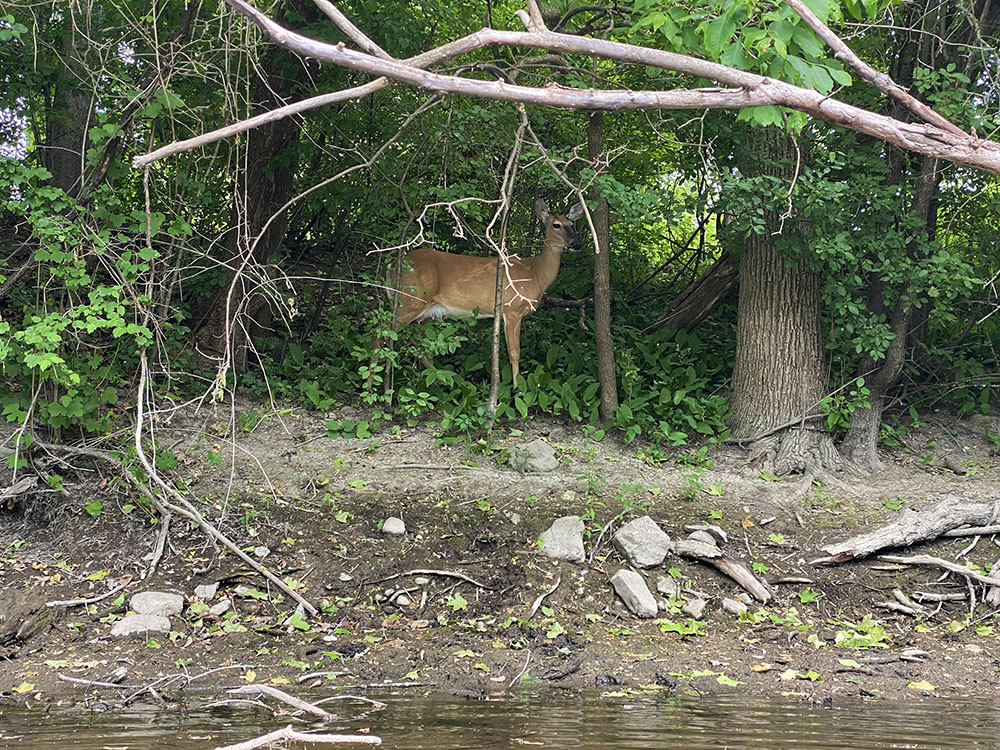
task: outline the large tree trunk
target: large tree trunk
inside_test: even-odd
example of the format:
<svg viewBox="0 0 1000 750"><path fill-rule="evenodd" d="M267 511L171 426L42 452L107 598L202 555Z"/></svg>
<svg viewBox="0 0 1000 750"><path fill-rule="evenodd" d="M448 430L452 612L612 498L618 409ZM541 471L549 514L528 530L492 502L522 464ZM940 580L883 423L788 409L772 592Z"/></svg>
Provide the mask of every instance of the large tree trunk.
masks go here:
<svg viewBox="0 0 1000 750"><path fill-rule="evenodd" d="M800 223L769 210L765 216L765 232L749 236L740 263L737 344L732 386L732 438L752 442L751 452L762 466L779 475L840 467L839 457L830 438L814 418L825 392L824 354L820 323L820 289L818 275L800 262L791 265L775 245L775 233L798 231ZM757 173L791 178L788 165L792 155L790 137L780 128L768 128L753 140L758 148L751 166Z"/></svg>
<svg viewBox="0 0 1000 750"><path fill-rule="evenodd" d="M213 296L195 332L196 352L206 362L223 362L236 367L244 367L253 334L270 325L271 313L268 299L259 292L262 268L281 246L287 229L287 212L276 213L291 198L294 170L293 160L278 158L294 146L299 137L300 125L296 118L282 120L262 125L249 131L236 181L234 205L230 220L230 231L222 253L228 265L226 282ZM255 113L267 111L281 105L307 81L305 62L283 49L271 46L256 69L261 73L254 86ZM272 216L276 216L257 243L253 244Z"/></svg>
<svg viewBox="0 0 1000 750"><path fill-rule="evenodd" d="M595 187L596 207L592 214L595 232L594 241L595 260L594 267L595 338L597 353L598 379L600 384L601 394L599 412L601 420L611 420L619 404L613 342L611 331L611 299L609 227L609 208L607 199ZM598 162L604 158L603 141L604 112L595 112L590 115L588 134L588 152L592 163L599 169Z"/></svg>

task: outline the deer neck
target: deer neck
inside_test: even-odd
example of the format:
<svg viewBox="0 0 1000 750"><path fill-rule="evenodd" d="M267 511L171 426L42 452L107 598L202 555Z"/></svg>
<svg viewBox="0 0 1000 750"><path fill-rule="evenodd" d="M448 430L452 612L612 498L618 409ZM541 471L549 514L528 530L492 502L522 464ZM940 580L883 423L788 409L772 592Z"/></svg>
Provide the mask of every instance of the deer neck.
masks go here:
<svg viewBox="0 0 1000 750"><path fill-rule="evenodd" d="M553 247L550 243L546 242L541 253L537 256L531 258L532 264L540 287L540 291L544 293L553 282L558 274L561 259L562 251Z"/></svg>

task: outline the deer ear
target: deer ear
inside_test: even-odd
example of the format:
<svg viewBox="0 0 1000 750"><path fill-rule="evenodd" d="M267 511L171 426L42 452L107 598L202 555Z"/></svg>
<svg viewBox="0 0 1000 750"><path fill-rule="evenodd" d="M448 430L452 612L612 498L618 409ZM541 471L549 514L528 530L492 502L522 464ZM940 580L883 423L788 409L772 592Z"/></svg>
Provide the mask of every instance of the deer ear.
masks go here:
<svg viewBox="0 0 1000 750"><path fill-rule="evenodd" d="M545 222L548 217L549 213L547 204L545 200L541 198L537 198L534 203L534 211L542 222Z"/></svg>
<svg viewBox="0 0 1000 750"><path fill-rule="evenodd" d="M584 208L582 204L576 204L568 211L567 217L572 221L576 221L584 212Z"/></svg>

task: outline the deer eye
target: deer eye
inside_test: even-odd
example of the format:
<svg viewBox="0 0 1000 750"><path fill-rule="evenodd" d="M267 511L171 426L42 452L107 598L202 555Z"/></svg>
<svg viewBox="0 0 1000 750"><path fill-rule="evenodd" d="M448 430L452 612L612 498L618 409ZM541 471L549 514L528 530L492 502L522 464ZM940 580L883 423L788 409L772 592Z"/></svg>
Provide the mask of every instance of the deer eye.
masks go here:
<svg viewBox="0 0 1000 750"><path fill-rule="evenodd" d="M562 227L561 223L555 222L552 225L554 229L561 229Z"/></svg>

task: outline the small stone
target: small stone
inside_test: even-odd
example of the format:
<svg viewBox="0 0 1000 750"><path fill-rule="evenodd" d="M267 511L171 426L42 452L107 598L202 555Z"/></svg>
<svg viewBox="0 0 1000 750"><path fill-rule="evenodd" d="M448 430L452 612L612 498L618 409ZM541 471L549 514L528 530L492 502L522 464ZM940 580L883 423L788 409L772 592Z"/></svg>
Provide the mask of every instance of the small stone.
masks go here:
<svg viewBox="0 0 1000 750"><path fill-rule="evenodd" d="M341 572L338 577L341 582L349 582L353 580L353 576L345 572Z"/></svg>
<svg viewBox="0 0 1000 750"><path fill-rule="evenodd" d="M722 602L722 606L724 610L731 613L731 614L738 615L749 610L748 609L747 605L741 601L731 598L724 598Z"/></svg>
<svg viewBox="0 0 1000 750"><path fill-rule="evenodd" d="M178 594L158 592L143 592L134 595L130 601L130 609L138 615L152 615L166 617L181 614L184 604L184 597Z"/></svg>
<svg viewBox="0 0 1000 750"><path fill-rule="evenodd" d="M706 543L714 546L718 546L717 540L713 535L706 531L702 530L697 530L688 534L688 538L694 540Z"/></svg>
<svg viewBox="0 0 1000 750"><path fill-rule="evenodd" d="M629 609L637 616L641 618L653 618L658 611L656 601L647 586L642 576L634 571L626 569L620 569L611 579L611 583L618 595Z"/></svg>
<svg viewBox="0 0 1000 750"><path fill-rule="evenodd" d="M209 608L210 613L216 616L221 616L231 609L232 605L232 600L228 598L224 598Z"/></svg>
<svg viewBox="0 0 1000 750"><path fill-rule="evenodd" d="M411 599L405 594L399 594L395 599L395 604L400 607L408 607L411 603Z"/></svg>
<svg viewBox="0 0 1000 750"><path fill-rule="evenodd" d="M614 547L630 561L635 567L645 568L654 567L662 563L671 547L670 542L670 537L647 515L629 522L620 528L612 540Z"/></svg>
<svg viewBox="0 0 1000 750"><path fill-rule="evenodd" d="M713 524L696 524L694 525L686 525L684 529L690 532L701 531L706 532L714 537L716 545L721 546L728 543L728 534L718 526Z"/></svg>
<svg viewBox="0 0 1000 750"><path fill-rule="evenodd" d="M270 555L271 552L269 548L265 546L258 546L253 549L253 555L259 559L263 559Z"/></svg>
<svg viewBox="0 0 1000 750"><path fill-rule="evenodd" d="M166 633L170 631L170 621L166 616L143 614L131 614L116 622L112 625L111 635L115 637L128 637L138 635L144 636L151 632Z"/></svg>
<svg viewBox="0 0 1000 750"><path fill-rule="evenodd" d="M195 587L194 592L195 596L204 601L208 601L215 597L219 587L218 581L213 583L200 585Z"/></svg>
<svg viewBox="0 0 1000 750"><path fill-rule="evenodd" d="M535 472L546 472L551 471L558 467L559 463L554 450L549 444L539 439L530 442L514 446L511 454L510 463L511 467L524 473Z"/></svg>
<svg viewBox="0 0 1000 750"><path fill-rule="evenodd" d="M584 523L578 516L565 516L554 521L550 528L541 534L541 549L544 554L553 559L581 563L585 561L585 555L582 534Z"/></svg>
<svg viewBox="0 0 1000 750"><path fill-rule="evenodd" d="M681 593L680 586L676 580L669 576L661 575L657 577L655 586L657 591L667 597L679 598Z"/></svg>
<svg viewBox="0 0 1000 750"><path fill-rule="evenodd" d="M253 598L257 596L258 592L251 587L243 584L239 584L233 589L233 593L237 596L244 598Z"/></svg>
<svg viewBox="0 0 1000 750"><path fill-rule="evenodd" d="M576 500L576 493L571 490L567 490L560 495L560 500L566 503L572 502Z"/></svg>
<svg viewBox="0 0 1000 750"><path fill-rule="evenodd" d="M402 519L395 517L387 517L383 523L382 532L385 535L390 535L397 536L405 534L406 530L405 524Z"/></svg>
<svg viewBox="0 0 1000 750"><path fill-rule="evenodd" d="M749 606L753 604L754 602L753 598L746 592L741 592L735 596L735 599Z"/></svg>
<svg viewBox="0 0 1000 750"><path fill-rule="evenodd" d="M707 601L703 599L697 598L685 603L681 611L694 619L701 620L707 605Z"/></svg>
<svg viewBox="0 0 1000 750"><path fill-rule="evenodd" d="M425 577L421 576L413 579L415 585L420 586L425 586L429 584L429 579Z"/></svg>

